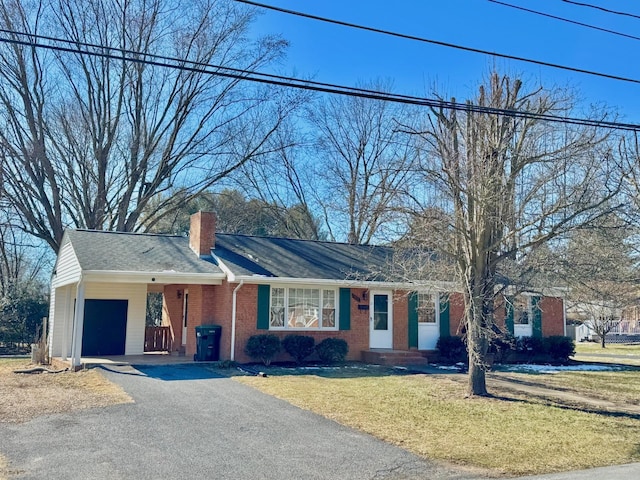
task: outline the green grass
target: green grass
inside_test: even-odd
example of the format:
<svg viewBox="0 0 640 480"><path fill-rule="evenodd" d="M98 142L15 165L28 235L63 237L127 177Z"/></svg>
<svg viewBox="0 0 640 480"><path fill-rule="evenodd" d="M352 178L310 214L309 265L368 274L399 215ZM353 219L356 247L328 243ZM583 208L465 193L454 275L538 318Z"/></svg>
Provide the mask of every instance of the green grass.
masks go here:
<svg viewBox="0 0 640 480"><path fill-rule="evenodd" d="M580 355L576 358L581 361L622 364L636 366L640 366L640 344L607 344L606 348L602 349L599 343L587 342L576 343L576 353ZM616 358L601 356L598 354L616 355ZM588 354L596 354L591 356Z"/></svg>
<svg viewBox="0 0 640 480"><path fill-rule="evenodd" d="M502 378L509 378L535 385L566 391L590 398L612 401L618 404L627 405L640 405L640 370L628 370L626 371L562 371L550 374L510 373L502 374Z"/></svg>
<svg viewBox="0 0 640 480"><path fill-rule="evenodd" d="M236 377L238 381L349 426L356 428L429 459L444 461L463 466L488 469L495 473L515 475L536 474L640 461L640 418L633 415L614 415L584 411L576 407L553 406L541 399L531 399L508 390L494 391L500 398L465 398L465 384L456 377L436 375L379 376L354 378L327 378L309 374L267 377ZM624 394L631 396L638 387L639 377L623 374L618 377L614 375L607 380L593 376L591 388L607 388L617 382L632 382ZM579 376L571 382L582 382Z"/></svg>
<svg viewBox="0 0 640 480"><path fill-rule="evenodd" d="M582 354L595 353L601 353L621 355L636 355L640 356L640 344L615 344L611 343L606 345L605 349L601 348L600 343L588 342L576 342L576 353Z"/></svg>

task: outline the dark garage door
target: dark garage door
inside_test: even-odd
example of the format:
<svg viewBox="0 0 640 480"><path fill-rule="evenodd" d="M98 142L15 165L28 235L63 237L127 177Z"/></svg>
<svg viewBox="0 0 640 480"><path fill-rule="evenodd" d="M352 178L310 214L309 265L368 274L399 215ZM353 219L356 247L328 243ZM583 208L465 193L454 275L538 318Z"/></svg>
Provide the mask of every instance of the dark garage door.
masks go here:
<svg viewBox="0 0 640 480"><path fill-rule="evenodd" d="M85 310L82 345L82 356L124 355L125 347L128 300L104 300L86 299L85 304Z"/></svg>

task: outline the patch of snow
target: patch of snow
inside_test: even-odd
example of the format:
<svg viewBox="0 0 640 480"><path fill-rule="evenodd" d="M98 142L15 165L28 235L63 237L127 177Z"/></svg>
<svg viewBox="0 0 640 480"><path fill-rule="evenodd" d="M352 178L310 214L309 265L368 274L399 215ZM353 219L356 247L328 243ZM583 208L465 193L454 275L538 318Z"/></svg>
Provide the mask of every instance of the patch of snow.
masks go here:
<svg viewBox="0 0 640 480"><path fill-rule="evenodd" d="M460 367L455 365L452 366L448 365L442 365L432 364L432 366L438 369L445 370L452 370L459 371L460 369Z"/></svg>
<svg viewBox="0 0 640 480"><path fill-rule="evenodd" d="M616 366L594 365L577 365L559 366L545 365L523 364L521 365L511 365L500 368L500 370L512 372L525 372L548 373L555 373L565 371L616 371L625 369L624 367Z"/></svg>

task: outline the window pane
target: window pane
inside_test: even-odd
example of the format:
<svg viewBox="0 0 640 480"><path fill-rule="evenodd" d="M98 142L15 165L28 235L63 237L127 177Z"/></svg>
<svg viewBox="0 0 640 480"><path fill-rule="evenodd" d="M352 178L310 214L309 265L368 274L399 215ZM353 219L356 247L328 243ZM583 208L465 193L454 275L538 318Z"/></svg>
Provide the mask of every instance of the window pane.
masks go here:
<svg viewBox="0 0 640 480"><path fill-rule="evenodd" d="M288 327L293 328L319 328L320 297L320 289L313 289L293 288L289 290L288 319Z"/></svg>
<svg viewBox="0 0 640 480"><path fill-rule="evenodd" d="M284 305L284 288L272 288L271 293L270 327L284 327L285 310Z"/></svg>
<svg viewBox="0 0 640 480"><path fill-rule="evenodd" d="M373 316L374 326L374 330L388 330L388 295L374 295L374 309Z"/></svg>
<svg viewBox="0 0 640 480"><path fill-rule="evenodd" d="M418 316L418 322L423 323L436 323L436 314L434 297L430 294L424 294L420 293L422 294L418 294L418 306L417 310Z"/></svg>
<svg viewBox="0 0 640 480"><path fill-rule="evenodd" d="M514 324L529 324L529 297L519 296L514 299Z"/></svg>
<svg viewBox="0 0 640 480"><path fill-rule="evenodd" d="M323 302L322 319L322 323L321 327L326 328L335 328L336 325L335 320L335 290L323 290Z"/></svg>

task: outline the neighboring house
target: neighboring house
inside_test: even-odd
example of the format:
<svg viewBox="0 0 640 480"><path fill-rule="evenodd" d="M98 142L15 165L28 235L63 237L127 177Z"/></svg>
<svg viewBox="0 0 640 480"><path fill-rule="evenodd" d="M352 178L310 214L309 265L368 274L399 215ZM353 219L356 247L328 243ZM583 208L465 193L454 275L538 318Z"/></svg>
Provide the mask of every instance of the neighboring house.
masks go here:
<svg viewBox="0 0 640 480"><path fill-rule="evenodd" d="M139 355L144 352L146 300L149 292L163 292L163 324L169 326L172 353L193 356L196 351L195 326L210 324L221 325L220 358L243 362L251 360L242 352L251 335L269 332L283 337L291 333L311 335L318 341L328 337L344 338L349 344L349 359L360 360L365 352L377 349L404 351L433 350L439 337L458 334L464 312L461 294L451 282L411 282L393 274L393 248L386 247L215 233L215 214L200 212L191 217L190 237L76 230L65 231L52 279L49 338L51 355L80 366L81 357L113 355ZM495 316L514 334L538 336L561 335L565 332L564 302L560 296L523 295L519 301L509 301Z"/></svg>

